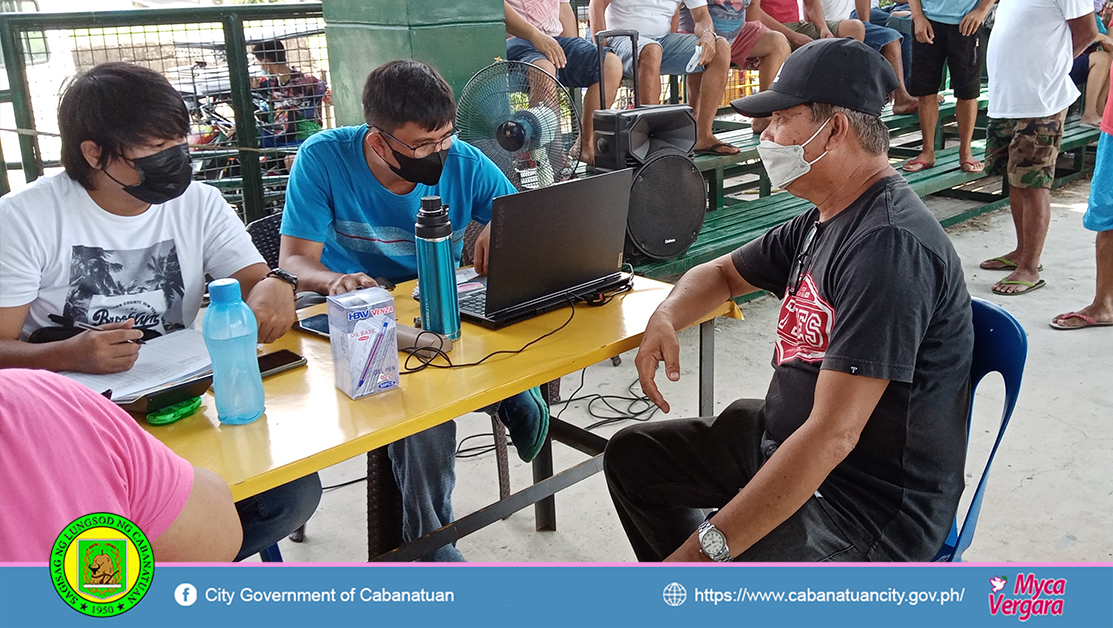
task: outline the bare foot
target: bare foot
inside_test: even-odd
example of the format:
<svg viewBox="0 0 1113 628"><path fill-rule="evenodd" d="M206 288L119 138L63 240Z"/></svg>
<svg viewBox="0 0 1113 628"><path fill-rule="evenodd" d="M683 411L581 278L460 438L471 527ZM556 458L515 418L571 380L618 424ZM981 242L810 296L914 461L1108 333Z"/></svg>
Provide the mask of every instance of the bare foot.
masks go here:
<svg viewBox="0 0 1113 628"><path fill-rule="evenodd" d="M698 154L727 156L736 154L740 152L739 148L723 142L712 136L710 140L703 139L698 140L693 150Z"/></svg>
<svg viewBox="0 0 1113 628"><path fill-rule="evenodd" d="M933 167L935 162L935 155L933 150L929 151L925 150L914 158L905 163L902 169L906 172L918 172L923 169Z"/></svg>
<svg viewBox="0 0 1113 628"><path fill-rule="evenodd" d="M894 114L901 115L909 114L915 112L918 107L918 99L906 94L904 96L894 95L894 101L892 110Z"/></svg>
<svg viewBox="0 0 1113 628"><path fill-rule="evenodd" d="M1080 125L1095 127L1100 127L1102 120L1101 116L1089 116L1083 115L1080 121Z"/></svg>

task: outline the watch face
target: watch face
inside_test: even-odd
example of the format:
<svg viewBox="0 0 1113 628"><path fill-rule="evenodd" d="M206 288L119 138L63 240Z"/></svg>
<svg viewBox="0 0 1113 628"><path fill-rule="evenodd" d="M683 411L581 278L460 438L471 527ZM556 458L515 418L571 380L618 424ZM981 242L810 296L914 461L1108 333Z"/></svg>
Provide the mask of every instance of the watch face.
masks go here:
<svg viewBox="0 0 1113 628"><path fill-rule="evenodd" d="M700 539L700 544L704 553L711 557L715 557L726 551L727 547L725 536L718 529L708 529Z"/></svg>

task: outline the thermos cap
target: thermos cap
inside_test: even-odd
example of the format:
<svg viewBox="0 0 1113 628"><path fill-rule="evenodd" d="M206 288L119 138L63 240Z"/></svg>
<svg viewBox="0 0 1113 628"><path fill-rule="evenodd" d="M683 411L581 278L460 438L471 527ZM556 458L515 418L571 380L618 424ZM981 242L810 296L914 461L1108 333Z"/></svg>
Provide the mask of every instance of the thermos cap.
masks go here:
<svg viewBox="0 0 1113 628"><path fill-rule="evenodd" d="M214 303L227 303L236 301L241 299L241 290L239 282L233 278L227 278L211 281L208 286L210 301Z"/></svg>
<svg viewBox="0 0 1113 628"><path fill-rule="evenodd" d="M443 205L439 196L422 197L420 207L415 225L415 234L418 239L438 239L452 236L452 228L448 214L448 206Z"/></svg>

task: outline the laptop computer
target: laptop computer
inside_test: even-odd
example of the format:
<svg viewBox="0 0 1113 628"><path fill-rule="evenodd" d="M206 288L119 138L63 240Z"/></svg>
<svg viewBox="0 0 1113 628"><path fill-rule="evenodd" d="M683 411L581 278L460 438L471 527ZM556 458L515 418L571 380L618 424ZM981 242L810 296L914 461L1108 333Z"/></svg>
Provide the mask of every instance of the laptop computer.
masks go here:
<svg viewBox="0 0 1113 628"><path fill-rule="evenodd" d="M621 271L633 170L625 169L496 198L492 205L491 237L486 288L459 295L461 319L492 328L499 328L569 304L570 299L611 290L627 282Z"/></svg>

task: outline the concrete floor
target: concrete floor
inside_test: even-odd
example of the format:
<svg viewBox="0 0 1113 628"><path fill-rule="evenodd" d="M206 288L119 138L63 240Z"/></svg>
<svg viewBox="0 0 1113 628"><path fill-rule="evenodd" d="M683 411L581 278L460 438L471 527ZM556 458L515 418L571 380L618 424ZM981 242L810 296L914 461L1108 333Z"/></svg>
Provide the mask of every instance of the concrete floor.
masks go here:
<svg viewBox="0 0 1113 628"><path fill-rule="evenodd" d="M1113 510L1113 413L1108 395L1113 378L1113 328L1058 332L1047 325L1053 315L1089 304L1094 290L1094 234L1080 226L1090 184L1082 180L1053 193L1051 226L1044 254L1046 288L1022 297L997 297L988 289L1003 273L979 270L980 260L1009 252L1016 242L1008 210L1000 210L948 229L960 255L971 293L1004 305L1029 332L1029 355L1021 397L994 464L974 543L965 558L978 562L1024 561L1053 562L1113 561L1113 534L1109 526ZM597 475L557 495L558 531L535 532L531 508L461 540L457 545L469 560L481 562L525 562L630 561L634 558L611 505L602 476ZM770 364L778 302L768 296L742 306L746 321L720 320L716 326L716 409L739 397L763 397L772 371ZM366 559L365 489L363 482L326 492L302 543L281 542L287 562L357 562ZM968 480L975 483L996 432L1003 393L999 378L990 375L978 390L968 465ZM458 461L454 505L458 514L470 513L498 498L494 454ZM673 416L690 416L696 412L696 335L690 330L682 334L682 378L678 383L658 382L673 406ZM587 368L581 395L593 393L623 394L636 377L631 351L617 368L608 362ZM325 486L363 477L366 465L361 457L320 472ZM487 415L470 414L458 420L460 438L490 431ZM530 467L519 461L511 450L513 490L529 485ZM585 459L584 455L558 444L554 446L558 470ZM561 418L585 426L593 422L581 403L572 403ZM929 199L929 205L939 216L957 212L967 205L948 199ZM580 382L580 372L563 378L562 393L568 397ZM605 437L622 426L599 429Z"/></svg>

